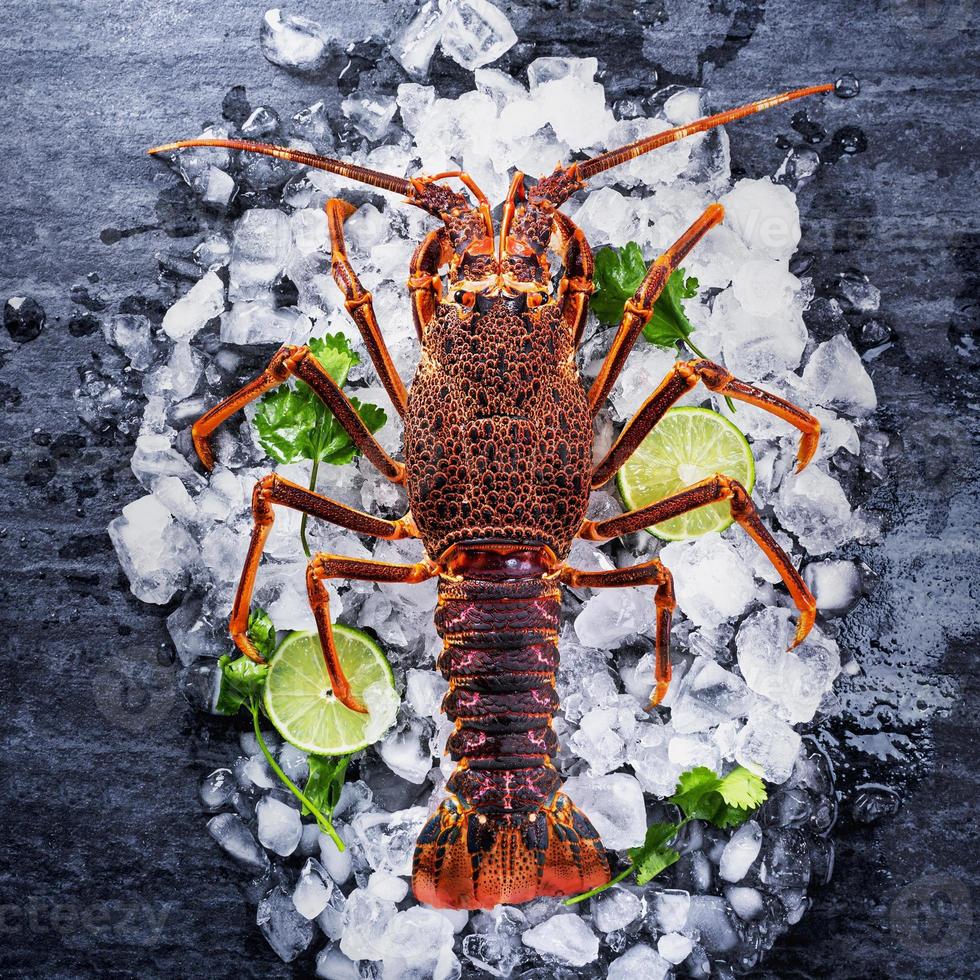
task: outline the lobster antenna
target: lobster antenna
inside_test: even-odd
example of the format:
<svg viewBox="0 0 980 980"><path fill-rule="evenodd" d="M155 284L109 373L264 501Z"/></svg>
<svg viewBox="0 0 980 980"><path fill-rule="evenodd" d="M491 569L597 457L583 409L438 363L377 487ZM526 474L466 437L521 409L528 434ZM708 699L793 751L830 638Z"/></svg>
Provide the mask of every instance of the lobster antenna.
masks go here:
<svg viewBox="0 0 980 980"><path fill-rule="evenodd" d="M798 89L751 103L655 134L573 165L579 177L585 180L660 147L687 137L788 102L815 94L833 91L834 84L825 84Z"/></svg>
<svg viewBox="0 0 980 980"><path fill-rule="evenodd" d="M412 196L413 186L408 179L391 175L334 159L276 145L231 139L189 139L165 144L151 148L147 152L151 155L192 147L217 147L261 154L322 170L406 196Z"/></svg>

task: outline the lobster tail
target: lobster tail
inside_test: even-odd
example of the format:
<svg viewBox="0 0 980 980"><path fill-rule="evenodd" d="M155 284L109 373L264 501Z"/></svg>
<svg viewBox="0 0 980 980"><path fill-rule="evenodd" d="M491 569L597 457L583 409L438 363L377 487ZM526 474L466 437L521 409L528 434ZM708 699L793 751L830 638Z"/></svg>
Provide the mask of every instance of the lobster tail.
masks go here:
<svg viewBox="0 0 980 980"><path fill-rule="evenodd" d="M588 818L560 791L561 779L551 762L559 747L550 722L559 702L553 684L558 663L557 628L561 600L555 582L546 576L554 560L548 550L499 545L468 546L456 550L450 565L457 574L441 578L436 626L445 643L438 665L451 685L442 706L455 725L446 749L459 764L445 786L450 795L423 828L415 853L413 885L417 899L437 907L475 908L528 901L539 896L567 895L590 889L609 879L608 861L598 835Z"/></svg>
<svg viewBox="0 0 980 980"><path fill-rule="evenodd" d="M456 797L446 798L422 830L416 847L413 871L413 889L418 900L434 907L465 909L490 908L499 903L520 904L541 896L564 896L588 890L609 880L609 870L604 848L593 825L563 793L556 793L549 805L524 813L483 813L464 807Z"/></svg>

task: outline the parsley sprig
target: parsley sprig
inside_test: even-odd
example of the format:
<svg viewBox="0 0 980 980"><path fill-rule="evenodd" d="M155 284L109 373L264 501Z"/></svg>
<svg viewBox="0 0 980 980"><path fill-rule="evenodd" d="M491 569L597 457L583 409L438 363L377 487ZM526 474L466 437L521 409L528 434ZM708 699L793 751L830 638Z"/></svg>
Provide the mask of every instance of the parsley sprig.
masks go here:
<svg viewBox="0 0 980 980"><path fill-rule="evenodd" d="M682 828L692 820L703 820L723 829L738 826L768 798L762 778L739 765L724 777L719 777L708 767L698 767L682 774L669 801L677 806L684 816L678 822L656 822L648 827L643 844L629 849L630 865L609 881L588 891L565 900L564 904L571 905L595 896L634 873L637 885L643 885L680 859L680 853L670 846Z"/></svg>
<svg viewBox="0 0 980 980"><path fill-rule="evenodd" d="M309 489L315 490L320 463L342 465L352 462L358 450L333 414L304 382L297 380L291 385L284 385L268 393L261 400L254 421L260 444L269 456L281 463L291 463L304 459L312 461ZM361 361L342 332L309 340L308 345L314 357L341 388L345 385L351 369ZM378 431L388 421L385 411L377 405L361 402L352 396L351 402L371 433ZM306 535L307 515L303 513L300 526L301 542L308 558L311 554Z"/></svg>
<svg viewBox="0 0 980 980"><path fill-rule="evenodd" d="M591 300L591 307L600 321L606 324L617 324L622 318L626 303L639 287L649 268L637 243L632 241L619 250L608 246L601 249L596 253L593 281L596 288ZM643 334L647 341L662 348L678 348L682 343L698 357L705 357L690 337L695 329L684 311L684 301L697 297L699 285L698 278L687 276L681 267L672 273L663 291L655 303L652 317L644 327ZM726 402L731 412L735 410L733 402L726 396Z"/></svg>
<svg viewBox="0 0 980 980"><path fill-rule="evenodd" d="M261 731L262 696L269 667L242 656L235 658L224 656L219 659L222 674L215 710L220 714L235 715L243 706L249 711L257 743L269 766L279 779L303 803L302 813L313 815L320 829L330 836L340 851L345 850L345 844L336 831L330 819L339 800L351 755L329 757L312 754L308 757L309 776L302 790L287 776L267 746ZM276 631L269 616L262 608L255 608L250 615L248 634L260 654L267 660L273 658L277 645Z"/></svg>

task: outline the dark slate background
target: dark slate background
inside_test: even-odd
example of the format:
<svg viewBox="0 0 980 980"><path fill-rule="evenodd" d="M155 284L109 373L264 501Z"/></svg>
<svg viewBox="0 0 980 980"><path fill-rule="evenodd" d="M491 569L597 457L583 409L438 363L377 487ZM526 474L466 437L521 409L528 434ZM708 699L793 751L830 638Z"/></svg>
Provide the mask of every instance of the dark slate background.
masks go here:
<svg viewBox="0 0 980 980"><path fill-rule="evenodd" d="M259 53L258 23L265 6L240 0L93 0L85 3L9 0L0 12L0 86L4 103L0 300L28 293L48 310L42 336L18 346L0 329L0 601L3 804L0 868L0 969L10 977L291 976L310 968L282 966L267 947L239 890L239 874L218 855L196 804L196 781L232 754L228 724L201 719L177 696L162 612L131 597L103 528L140 491L128 468L127 438L82 440L73 399L79 367L102 348L101 334L72 337L68 321L84 311L68 299L74 284L106 291L111 311L124 296L154 289L158 252L185 249L158 198L174 180L142 153L161 139L193 134L218 115L227 88L244 83L251 101L291 113L322 96L336 104L335 76L303 80L268 65ZM801 197L804 249L817 255L811 273L819 285L848 267L863 270L883 291L882 317L898 340L873 366L893 476L873 492L868 506L885 519L885 543L862 551L883 582L846 625L841 639L868 663L894 662L897 675L949 710L912 733L926 764L879 768L876 777L909 788L896 818L865 828L842 817L835 876L801 924L780 942L758 977L968 977L977 974L976 916L977 694L972 658L978 632L973 472L976 456L976 107L977 17L973 0L831 0L819 4L771 0L665 0L642 4L547 0L542 3L503 3L522 41L501 63L514 72L544 54L597 55L609 97L645 94L659 80L707 84L715 108L852 71L863 80L859 99L810 108L830 128L854 124L867 136L868 151L826 168ZM404 2L322 0L289 8L319 19L343 41L383 32L409 15ZM733 164L747 175L771 174L784 154L775 137L792 133L785 109L730 128ZM433 76L451 91L465 81L458 68L437 57ZM398 80L361 62L364 90ZM110 245L99 236L106 228L143 229ZM875 712L894 721L897 708L884 697Z"/></svg>

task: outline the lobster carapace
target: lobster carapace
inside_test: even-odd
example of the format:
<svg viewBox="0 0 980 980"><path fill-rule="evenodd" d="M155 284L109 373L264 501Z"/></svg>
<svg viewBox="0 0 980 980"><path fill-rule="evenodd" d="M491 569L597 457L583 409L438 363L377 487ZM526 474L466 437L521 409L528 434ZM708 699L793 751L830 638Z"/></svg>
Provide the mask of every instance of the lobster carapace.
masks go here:
<svg viewBox="0 0 980 980"><path fill-rule="evenodd" d="M388 354L371 302L347 258L342 224L354 208L337 198L326 203L334 274L380 379L405 424L403 462L392 458L369 433L351 403L305 346L283 346L260 376L206 413L193 427L194 444L206 468L214 464L208 438L217 426L251 400L295 375L319 394L362 453L389 479L406 487L411 512L392 522L351 508L273 474L257 481L253 496L254 530L231 615L230 634L245 656L261 660L246 631L256 573L277 505L287 506L364 535L387 539L420 537L428 558L409 566L317 553L308 565L308 590L335 696L353 711L363 711L341 670L332 637L326 580L336 578L407 584L438 577L437 629L445 644L438 665L451 685L442 707L456 726L446 747L458 764L446 787L448 795L426 824L418 839L412 880L416 897L437 907L474 908L579 892L607 881L610 868L598 833L564 793L552 760L559 746L550 722L559 702L554 689L561 584L586 587L655 586L656 672L652 703L660 702L670 681L669 634L674 601L670 572L656 559L609 571L582 571L565 564L575 537L606 541L711 503L727 501L734 518L768 555L801 613L795 642L803 640L815 619L815 602L798 573L761 521L746 490L720 474L643 508L598 521L585 518L590 490L606 484L672 404L701 381L711 390L767 409L801 430L799 467L806 465L816 448L820 425L813 417L780 398L736 379L723 367L702 359L676 363L596 466L592 459L593 418L604 403L669 276L703 235L723 218L722 207L712 204L650 269L629 303L597 376L587 388L575 362L592 288L592 254L583 234L558 208L595 175L658 147L793 99L832 90L830 85L796 90L644 138L617 150L564 166L534 183L515 173L496 228L489 202L468 174L457 171L407 179L285 147L234 140L191 140L154 148L154 153L201 145L260 153L335 173L401 195L441 221L414 251L407 282L422 353L416 376L407 390ZM560 256L561 272L554 289L548 246ZM468 194L445 185L458 178Z"/></svg>

